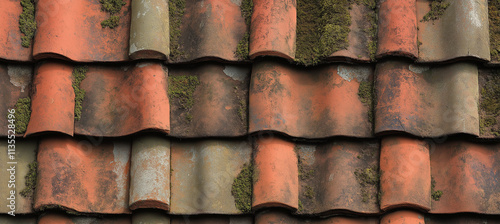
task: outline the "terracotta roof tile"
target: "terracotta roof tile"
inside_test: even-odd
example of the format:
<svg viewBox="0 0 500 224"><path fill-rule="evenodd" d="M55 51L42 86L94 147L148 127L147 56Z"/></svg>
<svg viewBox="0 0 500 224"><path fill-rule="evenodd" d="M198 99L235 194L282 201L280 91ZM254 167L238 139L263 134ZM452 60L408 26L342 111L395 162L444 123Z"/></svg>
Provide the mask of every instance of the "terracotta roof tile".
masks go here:
<svg viewBox="0 0 500 224"><path fill-rule="evenodd" d="M22 43L21 37L25 34L22 34L19 28L19 17L22 12L22 7L19 1L4 1L0 10L0 15L2 19L0 22L0 43L2 43L0 46L0 59L12 60L19 61L32 61L32 44L28 47L24 47L20 44Z"/></svg>

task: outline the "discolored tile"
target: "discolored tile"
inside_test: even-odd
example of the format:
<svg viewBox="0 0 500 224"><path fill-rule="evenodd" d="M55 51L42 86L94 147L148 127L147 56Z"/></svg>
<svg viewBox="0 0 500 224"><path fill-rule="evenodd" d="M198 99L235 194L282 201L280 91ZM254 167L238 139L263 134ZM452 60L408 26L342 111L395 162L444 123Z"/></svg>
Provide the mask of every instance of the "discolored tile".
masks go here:
<svg viewBox="0 0 500 224"><path fill-rule="evenodd" d="M20 16L23 12L23 8L19 1L3 1L0 10L0 17L2 18L0 21L0 59L18 61L32 61L32 42L29 42L29 44L24 44L28 47L23 47L22 38L30 39L24 35L26 34L21 33L19 22Z"/></svg>

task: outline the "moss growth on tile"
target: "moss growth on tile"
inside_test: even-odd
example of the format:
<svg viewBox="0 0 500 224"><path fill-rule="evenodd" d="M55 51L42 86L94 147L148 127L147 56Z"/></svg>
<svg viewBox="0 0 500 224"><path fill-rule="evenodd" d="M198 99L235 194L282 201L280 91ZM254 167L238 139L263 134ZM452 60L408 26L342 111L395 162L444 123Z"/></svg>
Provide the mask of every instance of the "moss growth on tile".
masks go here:
<svg viewBox="0 0 500 224"><path fill-rule="evenodd" d="M126 6L126 2L122 0L100 0L98 1L102 4L101 10L108 13L111 17L101 22L102 29L108 27L112 29L118 26L120 18L119 16L114 14L121 12L120 11L121 9L125 4Z"/></svg>
<svg viewBox="0 0 500 224"><path fill-rule="evenodd" d="M242 122L245 122L247 117L247 108L246 101L242 99L240 99L239 104L238 110L238 114Z"/></svg>
<svg viewBox="0 0 500 224"><path fill-rule="evenodd" d="M300 199L298 201L298 212L300 212L304 211L303 205Z"/></svg>
<svg viewBox="0 0 500 224"><path fill-rule="evenodd" d="M234 180L232 186L231 194L234 196L236 208L240 210L241 212L245 213L249 213L251 210L252 192L252 188L254 168L252 164L245 164L240 172Z"/></svg>
<svg viewBox="0 0 500 224"><path fill-rule="evenodd" d="M430 21L434 21L440 19L443 14L444 14L446 9L450 6L450 3L446 3L445 0L429 0L430 11L425 15L421 21L422 22Z"/></svg>
<svg viewBox="0 0 500 224"><path fill-rule="evenodd" d="M440 190L435 190L435 187L436 183L435 179L431 176L431 199L435 201L439 201L441 196L443 195L443 192Z"/></svg>
<svg viewBox="0 0 500 224"><path fill-rule="evenodd" d="M37 23L36 25L35 16L35 1L33 0L21 0L22 12L19 17L19 27L20 31L25 35L21 37L21 45L26 48L30 47L33 38L35 34Z"/></svg>
<svg viewBox="0 0 500 224"><path fill-rule="evenodd" d="M358 95L360 99L360 101L364 104L369 108L368 112L368 116L369 122L373 123L373 96L374 98L373 89L373 82L371 81L361 81L359 87L358 91Z"/></svg>
<svg viewBox="0 0 500 224"><path fill-rule="evenodd" d="M491 60L498 61L500 60L500 1L498 0L488 0L489 25L490 41L490 48Z"/></svg>
<svg viewBox="0 0 500 224"><path fill-rule="evenodd" d="M73 71L72 74L73 79L72 84L72 86L74 90L75 98L74 119L78 121L81 119L82 107L83 109L82 104L85 97L85 90L81 89L80 86L81 83L85 78L88 71L88 66L76 66Z"/></svg>
<svg viewBox="0 0 500 224"><path fill-rule="evenodd" d="M197 76L189 76L183 75L185 76L169 76L169 86L168 93L169 97L177 99L182 109L186 111L185 119L189 122L192 120L191 110L194 105L194 93L196 89L201 83Z"/></svg>
<svg viewBox="0 0 500 224"><path fill-rule="evenodd" d="M180 43L181 31L182 18L185 12L185 0L169 0L169 18L170 40L170 59L176 60L184 56L184 52L181 49Z"/></svg>
<svg viewBox="0 0 500 224"><path fill-rule="evenodd" d="M241 13L243 18L244 18L247 29L243 37L239 42L235 53L237 57L241 60L247 60L249 57L249 44L250 32L249 32L251 20L251 16L253 12L253 0L243 0L240 6Z"/></svg>
<svg viewBox="0 0 500 224"><path fill-rule="evenodd" d="M362 202L367 203L371 197L367 188L374 187L378 187L380 178L380 175L378 171L378 167L377 166L373 166L373 167L362 169L356 169L354 173L359 184L360 184L361 188L361 192Z"/></svg>
<svg viewBox="0 0 500 224"><path fill-rule="evenodd" d="M297 155L298 163L298 175L299 179L304 181L309 179L313 177L315 173L315 169L306 165L305 165L300 156L298 146L294 146L296 147L294 149Z"/></svg>
<svg viewBox="0 0 500 224"><path fill-rule="evenodd" d="M310 186L305 186L305 189L304 196L309 199L313 199L315 195L313 188Z"/></svg>
<svg viewBox="0 0 500 224"><path fill-rule="evenodd" d="M15 127L15 132L18 134L25 133L30 119L31 113L31 100L28 96L24 98L19 98L14 107L15 111L14 115L15 117L15 123L14 121Z"/></svg>
<svg viewBox="0 0 500 224"><path fill-rule="evenodd" d="M480 96L481 94L480 104L480 108L484 115L480 117L480 134L484 135L485 134L490 133L496 136L500 136L500 131L494 127L497 123L497 119L500 115L500 72L495 72L491 75L486 77L485 85L481 89Z"/></svg>
<svg viewBox="0 0 500 224"><path fill-rule="evenodd" d="M377 1L379 0L363 0L363 4L369 9L369 11L366 15L366 19L370 22L369 28L364 30L367 34L368 38L367 45L368 52L371 60L375 60L376 50L377 52L377 46L378 22L378 18Z"/></svg>
<svg viewBox="0 0 500 224"><path fill-rule="evenodd" d="M37 173L37 163L38 162L34 161L28 164L29 170L25 177L25 187L20 193L20 195L24 197L30 198L32 197L36 187Z"/></svg>

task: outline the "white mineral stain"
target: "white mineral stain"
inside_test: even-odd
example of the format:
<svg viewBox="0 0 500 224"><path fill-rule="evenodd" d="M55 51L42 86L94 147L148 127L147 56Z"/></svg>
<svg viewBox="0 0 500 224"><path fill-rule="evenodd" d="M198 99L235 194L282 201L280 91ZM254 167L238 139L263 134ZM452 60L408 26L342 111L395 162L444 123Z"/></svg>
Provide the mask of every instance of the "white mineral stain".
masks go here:
<svg viewBox="0 0 500 224"><path fill-rule="evenodd" d="M359 82L363 81L367 81L369 76L371 72L371 68L367 66L359 66L343 65L339 65L337 69L337 71L338 75L342 77L345 80L350 82L352 79L356 78Z"/></svg>
<svg viewBox="0 0 500 224"><path fill-rule="evenodd" d="M8 67L7 65L7 72L10 78L10 82L15 86L21 88L21 92L24 92L25 89L29 84L32 77L32 71L30 67L24 66L13 65L9 65Z"/></svg>
<svg viewBox="0 0 500 224"><path fill-rule="evenodd" d="M420 74L429 70L430 68L429 66L417 65L412 64L410 65L409 66L409 70L415 73Z"/></svg>
<svg viewBox="0 0 500 224"><path fill-rule="evenodd" d="M223 71L226 75L230 77L234 80L239 81L244 81L247 75L248 69L242 67L230 66L226 66L224 70Z"/></svg>

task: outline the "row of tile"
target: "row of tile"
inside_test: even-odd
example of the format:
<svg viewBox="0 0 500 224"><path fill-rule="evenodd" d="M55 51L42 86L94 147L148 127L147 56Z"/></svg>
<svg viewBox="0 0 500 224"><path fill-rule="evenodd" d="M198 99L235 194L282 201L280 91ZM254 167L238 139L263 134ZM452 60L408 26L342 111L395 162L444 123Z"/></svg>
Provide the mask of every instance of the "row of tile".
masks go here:
<svg viewBox="0 0 500 224"><path fill-rule="evenodd" d="M483 138L498 138L500 134L500 77L497 69L480 68L476 65L464 62L447 65L426 66L400 60L380 62L376 66L364 65L332 64L306 69L275 60L266 60L254 63L252 67L215 63L202 63L190 66L165 66L158 62L140 62L129 65L101 65L77 66L57 61L47 61L37 64L34 69L30 65L18 64L0 64L0 100L0 126L5 127L9 124L8 109L14 108L17 102L27 107L25 116L18 115L19 127L24 126L19 132L28 136L50 132L96 136L123 136L143 131L156 131L179 137L240 136L261 131L275 131L299 138L324 138L334 136L371 137L396 131L409 133L416 136L433 137L462 133ZM75 83L77 75L82 76L83 82ZM30 101L23 104L19 100L29 97Z"/></svg>
<svg viewBox="0 0 500 224"><path fill-rule="evenodd" d="M26 183L28 190L17 191L15 195L17 213L22 214L57 207L74 212L100 214L127 214L136 209L151 208L166 210L171 214L187 215L202 214L243 214L269 207L280 207L301 214L379 214L384 211L405 208L410 208L437 214L463 213L500 214L500 143L476 143L455 139L448 139L440 143L430 140L391 136L381 140L333 139L326 142L293 142L270 134L241 139L213 139L188 141L148 135L131 138L107 139L103 138L55 136L41 139L39 143L17 139L16 158L0 157L0 168L6 173L9 167L8 161L17 161L16 183L19 190ZM0 185L0 196L9 199L11 187ZM2 153L7 154L9 148L6 139L0 143ZM0 175L2 182L7 183L12 177L8 175ZM8 213L10 208L2 205L0 213ZM22 181L25 175L37 177ZM30 165L35 160L39 166Z"/></svg>
<svg viewBox="0 0 500 224"><path fill-rule="evenodd" d="M310 218L290 215L285 212L277 210L269 210L258 213L255 217L226 215L216 216L211 215L189 216L169 216L160 212L150 211L146 211L134 212L132 216L94 217L66 215L55 212L42 214L38 219L35 217L16 217L0 216L0 221L5 224L79 224L83 223L102 224L195 224L250 224L254 223L259 224L298 224L302 223L323 224L496 224L500 223L500 218L492 216L458 215L452 217L439 215L430 215L412 211L399 211L383 215L380 219L377 217L356 217L340 216L328 218Z"/></svg>
<svg viewBox="0 0 500 224"><path fill-rule="evenodd" d="M430 10L430 0L418 0L354 1L343 1L330 5L314 0L287 0L279 1L257 0L174 0L167 2L162 0L126 1L116 9L117 26L111 29L100 23L110 17L98 0L51 1L47 0L36 1L32 23L36 28L32 44L27 48L22 46L21 39L26 35L21 33L19 26L20 15L25 11L19 1L6 1L0 12L2 19L0 26L0 59L20 61L29 61L47 58L61 58L81 62L113 62L140 59L160 59L175 63L203 60L243 61L261 56L276 56L307 65L330 61L356 61L367 62L390 55L409 57L420 62L439 62L465 58L470 58L484 62L492 60L493 65L498 62L496 44L496 6L494 1L444 0L448 4L439 19L428 21L422 19ZM490 53L495 56L490 60Z"/></svg>

